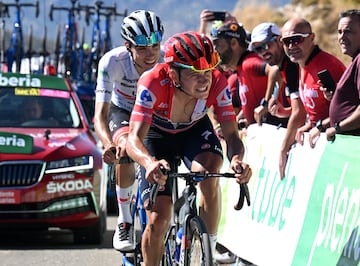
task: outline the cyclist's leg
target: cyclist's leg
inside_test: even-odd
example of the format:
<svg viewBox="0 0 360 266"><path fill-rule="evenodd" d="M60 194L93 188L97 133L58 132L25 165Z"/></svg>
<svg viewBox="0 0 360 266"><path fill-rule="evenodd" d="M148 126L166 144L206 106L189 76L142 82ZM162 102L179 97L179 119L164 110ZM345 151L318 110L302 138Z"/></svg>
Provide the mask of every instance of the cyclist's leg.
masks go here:
<svg viewBox="0 0 360 266"><path fill-rule="evenodd" d="M154 205L151 211L147 211L148 221L142 240L142 250L144 261L144 265L159 265L162 256L164 252L164 239L167 231L170 225L172 213L172 187L173 183L171 179L168 179L166 183L165 187L160 188ZM174 144L175 142L171 136L163 132L158 132L155 128L151 127L144 141L145 146L151 155L158 159L165 159L170 162L170 161L173 156ZM145 169L141 166L140 175L140 186L142 198L146 207L149 198L150 184L146 181L145 174L146 174Z"/></svg>
<svg viewBox="0 0 360 266"><path fill-rule="evenodd" d="M195 125L187 137L187 151L185 151L185 156L191 163L191 171L210 172L215 173L220 171L223 162L222 149L219 140L214 132L212 125L208 117L204 117L196 127ZM214 255L215 250L218 225L221 213L221 199L220 188L218 179L209 179L199 183L200 193L200 199L199 203L200 211L200 215L203 219L207 227L211 242L211 248Z"/></svg>
<svg viewBox="0 0 360 266"><path fill-rule="evenodd" d="M159 265L162 255L164 252L164 241L165 235L170 225L172 211L171 184L173 183L169 179L164 189L162 187L159 191L154 204L151 211L147 211L148 221L142 237L142 252L144 263L144 265ZM149 199L150 185L145 178L145 169L141 166L140 177L140 185L141 193L145 207L147 204Z"/></svg>
<svg viewBox="0 0 360 266"><path fill-rule="evenodd" d="M130 210L131 197L132 193L135 174L135 166L127 156L125 149L126 140L128 135L128 124L123 121L129 121L130 113L121 109L111 105L109 121L109 127L114 143L121 149L120 152L121 163L116 165L115 175L116 173L116 191L119 213L117 221L117 225L113 239L113 245L115 249L124 251L134 249L134 243L132 231L133 229L131 225L132 221Z"/></svg>

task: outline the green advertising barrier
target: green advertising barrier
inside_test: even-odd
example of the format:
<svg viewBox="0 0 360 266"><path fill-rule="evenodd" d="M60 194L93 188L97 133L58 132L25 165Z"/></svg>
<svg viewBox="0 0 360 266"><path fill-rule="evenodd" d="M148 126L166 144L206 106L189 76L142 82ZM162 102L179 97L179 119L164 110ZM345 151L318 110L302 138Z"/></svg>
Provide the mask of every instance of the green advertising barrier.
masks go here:
<svg viewBox="0 0 360 266"><path fill-rule="evenodd" d="M337 135L335 143L328 143L321 158L313 185L303 226L297 246L293 262L294 265L358 265L360 258L360 232L358 231L360 223L360 166L359 162L360 152L359 137Z"/></svg>
<svg viewBox="0 0 360 266"><path fill-rule="evenodd" d="M251 207L244 206L241 211L235 211L233 206L238 196L238 187L227 181L222 183L222 215L218 235L218 241L238 256L254 263L259 266L320 265L358 265L360 256L360 241L358 228L360 224L360 188L359 175L360 171L359 156L360 152L359 137L337 135L335 143L328 142L324 133L319 139L315 148L311 149L307 140L308 136L306 133L304 146L296 145L291 149L284 180L280 179L278 171L279 150L286 131L269 125L258 126L254 125L249 128L245 139L246 151L245 161L251 165L253 172L252 178L248 184L251 196ZM222 169L228 169L226 163Z"/></svg>

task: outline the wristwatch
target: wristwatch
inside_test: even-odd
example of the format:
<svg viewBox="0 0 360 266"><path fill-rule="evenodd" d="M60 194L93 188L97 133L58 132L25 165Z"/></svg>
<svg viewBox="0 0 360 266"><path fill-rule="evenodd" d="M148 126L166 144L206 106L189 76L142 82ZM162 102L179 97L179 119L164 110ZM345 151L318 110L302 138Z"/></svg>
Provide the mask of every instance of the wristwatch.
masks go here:
<svg viewBox="0 0 360 266"><path fill-rule="evenodd" d="M334 126L334 127L336 131L336 133L340 133L341 132L340 121L338 122L336 122Z"/></svg>
<svg viewBox="0 0 360 266"><path fill-rule="evenodd" d="M320 132L324 132L325 130L325 129L322 125L322 119L318 120L316 123L316 127Z"/></svg>
<svg viewBox="0 0 360 266"><path fill-rule="evenodd" d="M263 97L260 103L260 105L264 106L262 107L268 108L268 101L264 98Z"/></svg>

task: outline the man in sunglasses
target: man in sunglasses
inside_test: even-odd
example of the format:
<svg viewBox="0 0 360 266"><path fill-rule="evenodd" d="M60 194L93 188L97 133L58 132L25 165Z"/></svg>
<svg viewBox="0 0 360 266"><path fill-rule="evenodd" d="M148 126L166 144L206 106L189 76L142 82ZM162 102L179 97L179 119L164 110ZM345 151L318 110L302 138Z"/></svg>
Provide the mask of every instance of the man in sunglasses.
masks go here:
<svg viewBox="0 0 360 266"><path fill-rule="evenodd" d="M146 205L149 199L150 182L162 185L151 211L147 211L148 221L142 240L142 248L145 265L159 265L164 248L164 237L170 223L172 212L172 180L168 179L162 168L169 172L175 156L180 156L185 164L191 171L202 172L219 173L223 163L223 154L221 144L215 133L207 113L210 107L214 108L223 133L226 144L226 149L231 169L236 173L237 183L247 183L252 175L251 170L247 164L242 161L245 149L238 133L235 114L231 101L230 90L225 76L216 69L220 62L220 57L214 50L211 40L204 35L196 32L183 32L170 37L164 44L165 64L158 64L139 79L136 100L130 119L130 131L127 142L126 149L129 155L141 165L140 176L140 181L143 200ZM205 180L199 183L200 195L200 215L205 221L210 237L211 247L214 255L217 235L217 229L221 211L221 201L219 179L214 178Z"/></svg>
<svg viewBox="0 0 360 266"><path fill-rule="evenodd" d="M237 117L244 117L249 125L256 122L254 115L254 109L260 104L267 106L268 103L265 98L265 95L267 87L268 78L266 68L269 66L255 53L248 50L248 46L247 33L241 24L233 21L225 22L218 27L213 27L211 31L211 35L215 48L220 55L221 59L221 66L225 69L229 69L236 71L239 85L238 90L240 98L241 108L241 113ZM280 119L269 114L266 118L267 123L275 125L284 124L284 119ZM236 97L236 93L231 96Z"/></svg>
<svg viewBox="0 0 360 266"><path fill-rule="evenodd" d="M294 142L296 130L303 125L306 114L304 107L300 98L298 89L299 85L299 67L297 63L291 61L285 52L281 40L281 32L277 25L271 22L265 22L258 25L253 29L251 38L250 49L259 54L269 65L273 66L269 71L269 80L266 94L268 98L272 95L274 95L270 98L268 108L260 106L255 109L255 115L258 115L260 120L263 114L268 111L273 115L281 117L291 117L287 124L287 130L282 144L280 148L279 165L279 172L282 179L285 175L285 168L290 148ZM278 92L273 88L277 81L278 85ZM288 98L290 100L291 108L288 104Z"/></svg>
<svg viewBox="0 0 360 266"><path fill-rule="evenodd" d="M104 55L99 62L96 92L96 97L94 123L96 133L103 145L103 159L105 163L110 164L121 162L116 164L116 193L118 204L119 214L116 229L113 238L113 245L116 250L127 251L134 249L132 221L130 210L131 195L133 190L132 186L134 181L135 171L134 162L126 155L125 146L128 133L130 114L133 108L137 89L136 84L141 74L153 67L162 59L160 47L164 29L160 19L154 12L142 10L138 10L133 12L124 18L121 28L121 34L125 41L125 45L113 49Z"/></svg>
<svg viewBox="0 0 360 266"><path fill-rule="evenodd" d="M299 65L299 94L306 112L307 117L303 116L293 117L297 114L292 111L289 120L298 120L294 122L303 125L297 129L292 127L287 129L288 145L293 141L293 135L298 143L303 145L303 137L305 132L316 126L318 129L322 129L322 120L328 118L330 101L324 97L324 95L320 88L321 87L317 73L325 69L329 71L336 83L339 80L345 69L344 64L334 56L322 50L314 43L315 35L309 22L301 18L294 18L289 20L283 25L281 41L283 45L285 53L291 60ZM282 150L280 166L281 177L283 178L287 160L287 154Z"/></svg>
<svg viewBox="0 0 360 266"><path fill-rule="evenodd" d="M289 107L289 103L287 95L289 95L298 89L298 68L297 64L290 61L290 60L285 54L280 41L281 33L276 24L268 22L264 22L256 26L251 33L251 41L249 47L249 49L257 53L269 66L266 67L265 71L268 77L267 90L263 101L270 102L265 105L263 104L258 106L254 111L255 120L261 125L263 118L273 106L273 103L279 101L285 107ZM276 116L285 118L283 126L287 126L287 120L288 114L286 113L282 114L276 111ZM271 115L275 115L272 111Z"/></svg>

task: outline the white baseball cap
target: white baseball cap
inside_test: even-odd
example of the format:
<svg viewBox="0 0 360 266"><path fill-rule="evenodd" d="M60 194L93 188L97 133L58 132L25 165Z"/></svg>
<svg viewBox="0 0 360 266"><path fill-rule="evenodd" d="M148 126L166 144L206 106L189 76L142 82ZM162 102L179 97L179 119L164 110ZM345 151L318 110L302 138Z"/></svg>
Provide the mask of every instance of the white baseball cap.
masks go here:
<svg viewBox="0 0 360 266"><path fill-rule="evenodd" d="M253 30L251 34L251 41L249 47L250 50L254 49L253 48L253 44L256 43L265 43L275 36L280 36L281 32L277 25L273 23L269 22L265 22L256 26Z"/></svg>

